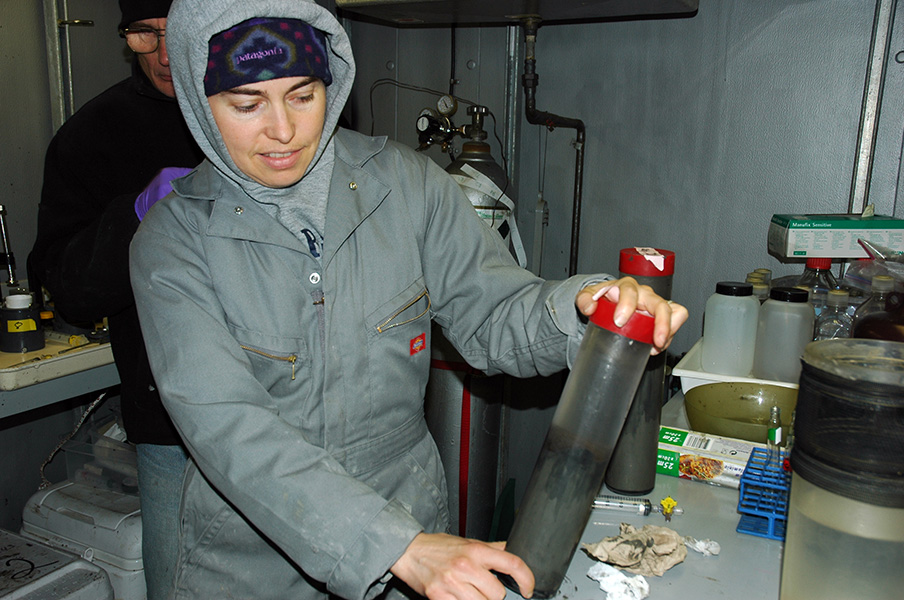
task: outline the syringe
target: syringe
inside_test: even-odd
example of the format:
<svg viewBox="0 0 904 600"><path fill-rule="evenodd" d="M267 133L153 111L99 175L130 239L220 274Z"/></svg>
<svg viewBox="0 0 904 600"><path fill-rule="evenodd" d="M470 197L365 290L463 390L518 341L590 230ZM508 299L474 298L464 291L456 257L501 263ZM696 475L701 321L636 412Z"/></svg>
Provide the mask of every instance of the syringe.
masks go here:
<svg viewBox="0 0 904 600"><path fill-rule="evenodd" d="M664 508L660 505L653 505L649 499L643 498L632 498L601 495L595 498L593 502L593 508L614 510L628 512L643 516L647 516L651 513L662 513ZM672 515L678 515L683 514L683 508L675 507L672 511Z"/></svg>

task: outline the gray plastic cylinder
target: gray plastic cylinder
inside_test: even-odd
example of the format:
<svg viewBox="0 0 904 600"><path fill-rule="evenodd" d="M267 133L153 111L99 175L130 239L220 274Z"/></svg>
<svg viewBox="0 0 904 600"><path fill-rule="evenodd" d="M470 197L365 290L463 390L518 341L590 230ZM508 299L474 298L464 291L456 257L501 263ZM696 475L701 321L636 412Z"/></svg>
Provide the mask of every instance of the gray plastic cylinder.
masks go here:
<svg viewBox="0 0 904 600"><path fill-rule="evenodd" d="M640 495L649 493L654 488L655 480L661 410L665 399L665 380L666 352L650 356L606 472L605 485L614 492L625 495ZM649 285L661 298L670 299L672 287L672 274L657 276L641 276L627 273L643 285Z"/></svg>
<svg viewBox="0 0 904 600"><path fill-rule="evenodd" d="M639 321L646 321L649 329L639 341L600 326L591 317L572 370L569 375L507 542L506 550L522 558L536 576L533 598L551 598L558 591L592 510L592 502L602 485L605 472L651 350L652 316L635 313L623 329ZM501 579L509 588L520 592L516 583L506 575L500 575ZM612 304L602 299L599 306L608 308L611 321Z"/></svg>

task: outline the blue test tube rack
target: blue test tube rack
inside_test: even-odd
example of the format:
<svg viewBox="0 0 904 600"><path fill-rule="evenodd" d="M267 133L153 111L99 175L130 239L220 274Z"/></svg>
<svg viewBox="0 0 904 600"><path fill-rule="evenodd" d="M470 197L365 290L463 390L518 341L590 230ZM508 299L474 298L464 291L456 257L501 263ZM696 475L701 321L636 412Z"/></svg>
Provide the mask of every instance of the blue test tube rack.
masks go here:
<svg viewBox="0 0 904 600"><path fill-rule="evenodd" d="M770 464L767 451L754 447L740 480L738 511L742 514L737 527L738 532L784 541L787 519L791 474L783 468L785 456L785 452L780 452L778 460Z"/></svg>

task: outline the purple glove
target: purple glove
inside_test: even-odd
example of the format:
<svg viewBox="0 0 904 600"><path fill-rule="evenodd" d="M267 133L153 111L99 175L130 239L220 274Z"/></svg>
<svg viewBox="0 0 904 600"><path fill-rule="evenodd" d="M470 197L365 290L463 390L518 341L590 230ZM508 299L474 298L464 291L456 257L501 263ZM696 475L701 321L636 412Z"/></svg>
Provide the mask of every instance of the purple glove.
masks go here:
<svg viewBox="0 0 904 600"><path fill-rule="evenodd" d="M153 204L167 195L172 191L171 180L185 175L191 172L192 168L176 167L166 167L161 169L144 190L138 196L135 203L135 211L140 222L143 219L147 212Z"/></svg>

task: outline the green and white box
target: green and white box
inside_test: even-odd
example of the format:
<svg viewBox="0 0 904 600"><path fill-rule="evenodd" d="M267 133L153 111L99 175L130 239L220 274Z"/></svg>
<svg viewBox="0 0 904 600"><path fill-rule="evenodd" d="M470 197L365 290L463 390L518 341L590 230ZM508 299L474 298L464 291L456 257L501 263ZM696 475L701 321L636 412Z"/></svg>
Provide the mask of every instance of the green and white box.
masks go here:
<svg viewBox="0 0 904 600"><path fill-rule="evenodd" d="M657 461L657 472L663 474L726 487L739 488L740 479L753 448L766 448L763 444L671 427L660 426Z"/></svg>
<svg viewBox="0 0 904 600"><path fill-rule="evenodd" d="M807 215L773 214L768 232L768 251L779 258L836 258L841 259L866 258L870 257L857 241L863 239L869 242L892 250L904 252L904 220L882 215L868 217L846 214L819 214Z"/></svg>

